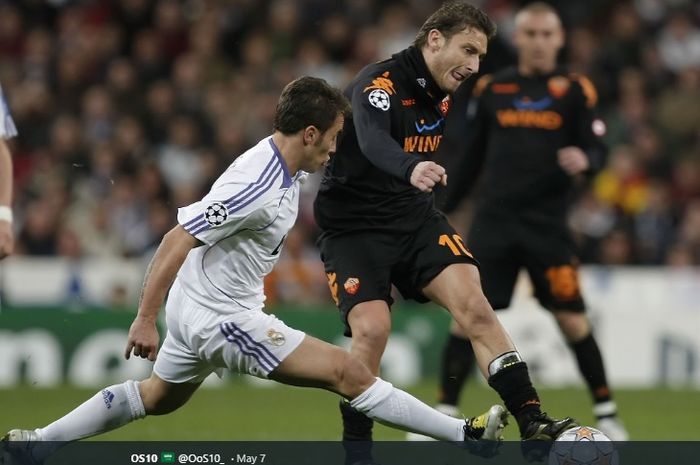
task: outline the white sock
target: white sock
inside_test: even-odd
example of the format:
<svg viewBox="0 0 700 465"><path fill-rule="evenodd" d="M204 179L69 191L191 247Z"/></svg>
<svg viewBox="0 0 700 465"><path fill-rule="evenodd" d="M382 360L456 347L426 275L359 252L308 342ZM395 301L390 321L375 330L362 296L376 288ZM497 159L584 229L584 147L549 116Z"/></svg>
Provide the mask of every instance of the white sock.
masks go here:
<svg viewBox="0 0 700 465"><path fill-rule="evenodd" d="M464 437L463 428L466 422L441 413L402 390L396 389L389 383L377 377L375 383L369 388L350 402L351 406L371 418L387 425L430 436L437 439L452 441L462 441Z"/></svg>
<svg viewBox="0 0 700 465"><path fill-rule="evenodd" d="M63 417L43 428L39 428L37 431L43 441L57 441L61 442L77 440L115 429L130 422L145 417L145 409L139 391L137 382L130 380L120 384L111 386L102 390Z"/></svg>
<svg viewBox="0 0 700 465"><path fill-rule="evenodd" d="M613 400L603 402L594 404L593 408L593 412L597 419L598 418L609 417L617 415L617 406Z"/></svg>

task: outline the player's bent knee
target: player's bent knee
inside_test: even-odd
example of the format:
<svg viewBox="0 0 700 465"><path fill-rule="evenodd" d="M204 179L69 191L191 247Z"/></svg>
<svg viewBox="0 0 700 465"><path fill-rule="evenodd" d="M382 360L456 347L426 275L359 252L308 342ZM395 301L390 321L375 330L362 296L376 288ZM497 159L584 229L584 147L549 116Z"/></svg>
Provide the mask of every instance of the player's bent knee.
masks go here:
<svg viewBox="0 0 700 465"><path fill-rule="evenodd" d="M354 307L348 315L348 323L352 331L353 345L360 345L374 347L383 350L391 330L391 316L385 302L374 301L372 302L364 302Z"/></svg>
<svg viewBox="0 0 700 465"><path fill-rule="evenodd" d="M334 381L336 390L342 395L351 399L359 395L372 385L375 379L369 369L358 359L348 354L344 354L344 356L336 366Z"/></svg>
<svg viewBox="0 0 700 465"><path fill-rule="evenodd" d="M159 379L153 377L139 383L139 390L146 414L149 415L164 415L173 412L186 403L196 386L190 391L189 387L183 389L179 389Z"/></svg>
<svg viewBox="0 0 700 465"><path fill-rule="evenodd" d="M147 415L165 415L170 413L176 410L184 404L184 402L177 401L173 399L163 398L158 398L156 399L150 399L147 404L144 400L144 404L145 410Z"/></svg>
<svg viewBox="0 0 700 465"><path fill-rule="evenodd" d="M568 342L573 343L577 342L588 336L591 331L590 323L585 314L571 311L561 311L555 313L556 320L561 330Z"/></svg>
<svg viewBox="0 0 700 465"><path fill-rule="evenodd" d="M351 320L351 327L352 331L353 345L361 345L383 349L387 341L391 330L390 321L386 321L382 318L363 318Z"/></svg>

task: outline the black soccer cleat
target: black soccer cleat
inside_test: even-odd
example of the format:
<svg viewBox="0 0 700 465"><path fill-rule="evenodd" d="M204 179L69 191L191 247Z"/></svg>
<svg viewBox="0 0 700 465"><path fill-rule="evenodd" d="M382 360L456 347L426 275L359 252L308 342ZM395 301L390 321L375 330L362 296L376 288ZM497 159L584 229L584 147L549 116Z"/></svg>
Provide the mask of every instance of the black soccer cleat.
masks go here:
<svg viewBox="0 0 700 465"><path fill-rule="evenodd" d="M552 419L543 412L540 412L532 416L522 434L521 451L525 459L529 462L541 462L547 459L551 447L553 443L564 431L579 426L573 418L569 417L559 420Z"/></svg>
<svg viewBox="0 0 700 465"><path fill-rule="evenodd" d="M527 441L553 441L566 430L579 426L573 418L569 417L559 420L552 419L543 412L540 412L531 418L528 424L522 434L522 440Z"/></svg>

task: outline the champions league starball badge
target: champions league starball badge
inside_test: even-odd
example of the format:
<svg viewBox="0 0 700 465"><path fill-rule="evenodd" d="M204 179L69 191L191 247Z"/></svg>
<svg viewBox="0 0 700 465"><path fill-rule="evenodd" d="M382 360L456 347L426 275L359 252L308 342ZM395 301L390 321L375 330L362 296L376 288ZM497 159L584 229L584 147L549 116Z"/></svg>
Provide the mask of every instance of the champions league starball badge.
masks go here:
<svg viewBox="0 0 700 465"><path fill-rule="evenodd" d="M227 219L228 215L227 207L221 202L212 202L206 209L204 213L204 218L207 223L213 226L218 226L222 224Z"/></svg>

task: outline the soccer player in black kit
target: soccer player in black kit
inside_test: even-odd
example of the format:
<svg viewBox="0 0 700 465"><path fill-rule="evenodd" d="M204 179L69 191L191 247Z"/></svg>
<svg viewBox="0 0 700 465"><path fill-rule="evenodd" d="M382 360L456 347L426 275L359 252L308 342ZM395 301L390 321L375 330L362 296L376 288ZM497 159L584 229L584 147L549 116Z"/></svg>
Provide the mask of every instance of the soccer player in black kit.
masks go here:
<svg viewBox="0 0 700 465"><path fill-rule="evenodd" d="M456 2L445 4L429 17L419 31L413 45L388 59L365 67L347 88L346 95L351 102L353 114L347 121L335 155L328 164L315 202L315 216L321 231L319 244L331 291L346 326L346 335L352 336L351 352L362 360L377 375L390 330L391 284L395 285L404 297L422 302L433 301L449 311L472 342L480 370L516 419L523 439L550 441L575 424L571 418L552 420L541 411L539 397L530 380L527 368L482 292L477 263L462 239L434 206L432 188L448 182L444 168L430 159L440 144L451 94L469 77L478 71L479 61L486 53L488 39L495 34L495 26L481 10L468 4ZM341 402L345 442L371 440L372 421ZM485 415L487 421L499 421L498 415Z"/></svg>
<svg viewBox="0 0 700 465"><path fill-rule="evenodd" d="M535 296L543 307L551 311L575 355L579 369L591 392L599 429L616 441L628 440L628 433L617 417L617 408L611 396L600 351L585 312L584 302L580 293L575 246L566 225L566 215L576 177L597 172L605 161L605 148L598 138L604 130L604 124L593 116L597 93L589 80L557 66L557 54L564 41L562 26L555 10L546 3L536 2L528 5L516 15L515 43L518 53L518 65L480 78L475 87L468 126L468 141L461 167L452 174L443 210L449 214L474 184L477 175L481 173L480 188L475 196L475 211L467 243L479 260L484 292L493 307L500 310L509 306L517 276L521 268L526 269L532 282ZM474 364L474 351L468 341L469 335L453 322L450 336L443 351L442 374L438 410L455 415L460 390Z"/></svg>

